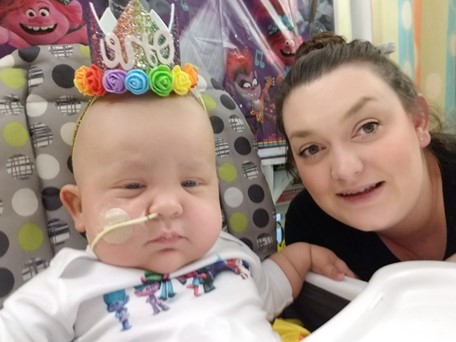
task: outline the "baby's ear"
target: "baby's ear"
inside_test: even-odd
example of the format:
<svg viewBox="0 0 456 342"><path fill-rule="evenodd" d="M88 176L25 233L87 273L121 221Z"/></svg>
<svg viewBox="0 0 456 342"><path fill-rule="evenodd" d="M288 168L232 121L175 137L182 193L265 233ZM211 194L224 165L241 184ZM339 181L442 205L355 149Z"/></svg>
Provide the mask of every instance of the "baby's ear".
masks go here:
<svg viewBox="0 0 456 342"><path fill-rule="evenodd" d="M75 185L71 184L67 184L62 187L60 193L60 199L64 205L71 215L73 219L75 225L75 229L79 232L85 232L85 227L84 223L82 210L81 199L79 188Z"/></svg>

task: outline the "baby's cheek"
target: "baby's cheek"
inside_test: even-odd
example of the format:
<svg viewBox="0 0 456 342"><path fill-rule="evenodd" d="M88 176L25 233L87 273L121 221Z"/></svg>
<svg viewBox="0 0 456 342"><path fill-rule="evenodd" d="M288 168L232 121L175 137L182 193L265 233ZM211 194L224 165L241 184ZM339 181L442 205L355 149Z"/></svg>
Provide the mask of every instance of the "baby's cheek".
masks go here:
<svg viewBox="0 0 456 342"><path fill-rule="evenodd" d="M120 208L111 208L102 213L100 218L99 223L97 234L100 234L103 230L108 229L114 225L119 223L124 222L131 220L131 216L124 210ZM103 240L108 243L115 244L119 244L123 243L128 240L131 234L132 227L128 226L117 229L114 229L103 237Z"/></svg>

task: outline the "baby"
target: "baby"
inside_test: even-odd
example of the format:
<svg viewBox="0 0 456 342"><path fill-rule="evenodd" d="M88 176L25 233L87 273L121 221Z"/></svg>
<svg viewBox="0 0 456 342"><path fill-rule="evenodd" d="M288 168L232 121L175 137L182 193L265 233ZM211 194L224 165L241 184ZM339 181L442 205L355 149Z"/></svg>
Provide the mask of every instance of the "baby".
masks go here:
<svg viewBox="0 0 456 342"><path fill-rule="evenodd" d="M306 274L310 270L338 279L351 272L340 259L326 249L304 243L290 245L263 262L241 241L221 230L222 222L215 159L214 136L208 115L193 95L160 97L151 93L139 96L109 94L91 103L80 121L75 138L72 161L76 184L65 185L61 190L61 200L72 215L77 231L86 233L89 246L83 251L65 248L54 257L49 268L32 279L9 297L0 313L0 341L98 341L111 340L136 341L280 341L279 336L272 330L270 321L298 295Z"/></svg>

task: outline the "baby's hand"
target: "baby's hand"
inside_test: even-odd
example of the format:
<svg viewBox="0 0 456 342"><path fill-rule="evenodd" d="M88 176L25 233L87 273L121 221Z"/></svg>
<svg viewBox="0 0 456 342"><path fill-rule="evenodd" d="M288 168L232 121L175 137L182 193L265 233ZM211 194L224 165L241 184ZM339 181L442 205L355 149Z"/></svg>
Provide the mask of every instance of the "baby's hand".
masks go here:
<svg viewBox="0 0 456 342"><path fill-rule="evenodd" d="M325 276L335 280L343 280L347 276L357 278L357 277L349 268L343 260L338 257L335 253L330 250L326 248L315 245L311 245L311 254L312 262L311 271Z"/></svg>

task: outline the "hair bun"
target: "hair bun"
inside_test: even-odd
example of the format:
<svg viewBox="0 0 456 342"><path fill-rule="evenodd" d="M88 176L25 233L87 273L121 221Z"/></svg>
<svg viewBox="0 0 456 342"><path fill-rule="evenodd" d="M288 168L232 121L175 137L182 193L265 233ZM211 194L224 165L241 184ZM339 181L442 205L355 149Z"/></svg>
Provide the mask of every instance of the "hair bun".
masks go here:
<svg viewBox="0 0 456 342"><path fill-rule="evenodd" d="M312 51L324 48L327 46L341 44L346 44L346 40L343 36L337 35L333 32L322 32L315 35L309 40L305 41L301 44L296 52L295 58L296 60L305 55L306 55Z"/></svg>

